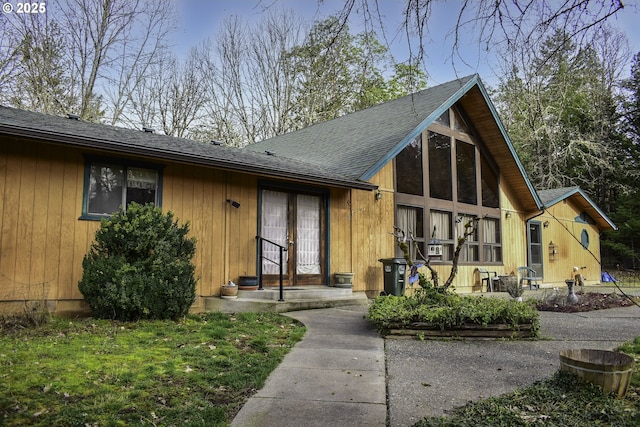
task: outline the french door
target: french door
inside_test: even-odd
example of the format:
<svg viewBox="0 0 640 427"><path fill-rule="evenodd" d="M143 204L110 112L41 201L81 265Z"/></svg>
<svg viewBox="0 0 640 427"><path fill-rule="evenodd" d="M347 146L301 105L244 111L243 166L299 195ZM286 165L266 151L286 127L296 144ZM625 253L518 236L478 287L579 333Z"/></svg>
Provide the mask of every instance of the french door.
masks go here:
<svg viewBox="0 0 640 427"><path fill-rule="evenodd" d="M324 284L325 262L325 222L324 201L322 195L263 189L261 195L261 237L288 249L283 254L282 270L284 275L283 280L286 285L307 285ZM264 241L262 265L263 285L272 286L279 283L279 266L280 252L277 246Z"/></svg>

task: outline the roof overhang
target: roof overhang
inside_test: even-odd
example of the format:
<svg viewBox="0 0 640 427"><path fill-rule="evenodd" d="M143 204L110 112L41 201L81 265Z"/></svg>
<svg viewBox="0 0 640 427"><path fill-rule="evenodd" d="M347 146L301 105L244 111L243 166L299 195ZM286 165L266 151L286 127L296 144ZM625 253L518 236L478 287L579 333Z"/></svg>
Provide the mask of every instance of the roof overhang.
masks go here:
<svg viewBox="0 0 640 427"><path fill-rule="evenodd" d="M271 165L262 165L258 162L254 162L249 165L229 159L217 158L213 156L203 156L199 154L170 150L150 145L141 146L110 139L93 138L71 134L12 125L0 124L0 135L12 136L75 147L92 149L127 155L143 157L202 166L266 177L291 180L334 187L366 190L372 191L379 187L370 183L333 176L329 174L315 174L313 165L309 165L307 173L299 173L283 168L275 168Z"/></svg>
<svg viewBox="0 0 640 427"><path fill-rule="evenodd" d="M589 197L583 190L578 187L575 187L556 198L545 203L545 208L551 207L560 202L566 200L570 201L581 210L588 214L596 223L601 230L606 231L614 231L619 229L613 222Z"/></svg>

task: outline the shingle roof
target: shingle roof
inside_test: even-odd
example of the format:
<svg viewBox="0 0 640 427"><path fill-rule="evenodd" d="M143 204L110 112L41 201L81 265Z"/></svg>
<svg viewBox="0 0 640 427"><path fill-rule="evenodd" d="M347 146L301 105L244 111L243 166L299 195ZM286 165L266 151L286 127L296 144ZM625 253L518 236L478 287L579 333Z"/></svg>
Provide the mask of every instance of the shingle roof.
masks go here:
<svg viewBox="0 0 640 427"><path fill-rule="evenodd" d="M31 112L0 106L0 135L11 135L68 145L106 150L116 153L138 155L158 159L169 160L275 177L282 177L347 188L375 189L374 185L353 179L326 165L312 164L299 160L270 155L266 153L204 143L147 132L93 123L56 116Z"/></svg>
<svg viewBox="0 0 640 427"><path fill-rule="evenodd" d="M396 148L411 140L455 101L466 84L477 79L477 75L472 75L437 86L325 122L319 123L297 131L275 137L246 147L250 151L272 151L281 156L304 161L317 165L330 165L338 172L352 179L368 179L372 174L368 173L382 159L387 157Z"/></svg>
<svg viewBox="0 0 640 427"><path fill-rule="evenodd" d="M553 189L541 190L537 191L540 198L543 203L547 207L551 206L563 200L581 189L577 186L570 187L565 187Z"/></svg>
<svg viewBox="0 0 640 427"><path fill-rule="evenodd" d="M542 190L538 190L538 194L546 209L564 200L572 199L578 207L587 213L590 217L594 219L600 228L604 230L617 230L617 226L613 222L589 197L580 187L577 186L565 187L554 189Z"/></svg>
<svg viewBox="0 0 640 427"><path fill-rule="evenodd" d="M464 108L499 167L515 191L515 199L522 209L530 213L538 211L542 205L519 159L478 75L476 74L446 83L332 120L314 125L297 131L272 138L246 147L250 151L269 150L282 156L322 166L327 166L352 179L369 180L444 112L458 102Z"/></svg>

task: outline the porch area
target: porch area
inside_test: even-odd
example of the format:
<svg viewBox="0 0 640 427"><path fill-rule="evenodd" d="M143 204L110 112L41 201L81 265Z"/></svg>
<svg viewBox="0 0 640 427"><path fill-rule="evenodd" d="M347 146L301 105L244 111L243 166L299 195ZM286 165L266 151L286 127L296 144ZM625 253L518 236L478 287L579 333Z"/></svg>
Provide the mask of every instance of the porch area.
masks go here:
<svg viewBox="0 0 640 427"><path fill-rule="evenodd" d="M266 287L262 290L253 290L249 291L239 290L236 299L224 299L220 297L203 297L205 311L217 311L226 313L249 312L274 312L278 313L303 310L351 306L365 306L369 304L369 300L364 292L354 292L350 289L321 286L283 287L283 297L284 301L280 301L280 289L276 287Z"/></svg>

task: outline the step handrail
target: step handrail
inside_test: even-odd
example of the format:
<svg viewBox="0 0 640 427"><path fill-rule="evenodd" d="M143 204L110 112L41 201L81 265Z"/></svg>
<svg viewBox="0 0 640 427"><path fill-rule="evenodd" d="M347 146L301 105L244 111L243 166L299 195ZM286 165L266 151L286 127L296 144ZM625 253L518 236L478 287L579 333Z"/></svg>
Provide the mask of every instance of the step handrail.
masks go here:
<svg viewBox="0 0 640 427"><path fill-rule="evenodd" d="M277 301L284 302L283 281L283 252L288 251L288 248L270 240L259 235L255 237L258 242L258 277L259 285L258 290L263 290L262 263L262 258L266 259L271 262L276 263L276 262L263 256L263 242L266 242L275 246L279 248L279 263L277 263L279 266L279 300Z"/></svg>

